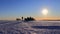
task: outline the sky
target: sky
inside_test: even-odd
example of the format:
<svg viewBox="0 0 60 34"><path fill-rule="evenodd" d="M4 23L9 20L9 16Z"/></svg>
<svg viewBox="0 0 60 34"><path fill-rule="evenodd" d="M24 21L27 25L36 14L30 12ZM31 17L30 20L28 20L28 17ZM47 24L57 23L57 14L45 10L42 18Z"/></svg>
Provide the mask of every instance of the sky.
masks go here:
<svg viewBox="0 0 60 34"><path fill-rule="evenodd" d="M59 18L60 16L60 0L0 0L0 20L5 20L14 19L19 17L23 17L21 16L25 17L32 16L32 17L36 17L38 19L44 17L44 14L43 16L41 12L42 10L42 9L46 8L48 11L48 15L45 17L53 18L51 17L56 18L54 17Z"/></svg>

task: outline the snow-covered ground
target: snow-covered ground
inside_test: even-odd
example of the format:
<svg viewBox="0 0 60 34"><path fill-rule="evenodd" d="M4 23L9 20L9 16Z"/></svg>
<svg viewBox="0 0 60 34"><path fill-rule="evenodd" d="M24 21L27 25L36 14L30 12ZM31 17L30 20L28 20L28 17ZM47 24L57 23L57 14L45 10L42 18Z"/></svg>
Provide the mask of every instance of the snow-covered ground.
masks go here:
<svg viewBox="0 0 60 34"><path fill-rule="evenodd" d="M0 34L60 34L60 29L42 29L32 28L32 26L60 26L60 21L32 21L28 22L18 21L0 21Z"/></svg>

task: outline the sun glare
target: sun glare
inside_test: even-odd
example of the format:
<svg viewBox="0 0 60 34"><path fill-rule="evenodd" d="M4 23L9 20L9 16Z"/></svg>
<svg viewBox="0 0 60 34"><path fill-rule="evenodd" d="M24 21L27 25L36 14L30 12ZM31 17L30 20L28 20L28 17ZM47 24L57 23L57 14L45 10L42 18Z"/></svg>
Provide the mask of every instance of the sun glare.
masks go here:
<svg viewBox="0 0 60 34"><path fill-rule="evenodd" d="M47 9L43 9L42 12L43 15L47 15L48 14L48 10Z"/></svg>

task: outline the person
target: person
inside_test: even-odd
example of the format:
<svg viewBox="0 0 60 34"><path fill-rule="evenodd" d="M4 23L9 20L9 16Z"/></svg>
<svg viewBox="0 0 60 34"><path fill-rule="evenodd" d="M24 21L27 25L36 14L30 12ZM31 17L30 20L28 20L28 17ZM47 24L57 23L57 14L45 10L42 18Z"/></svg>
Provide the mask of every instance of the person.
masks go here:
<svg viewBox="0 0 60 34"><path fill-rule="evenodd" d="M22 19L23 22L23 17L21 17Z"/></svg>

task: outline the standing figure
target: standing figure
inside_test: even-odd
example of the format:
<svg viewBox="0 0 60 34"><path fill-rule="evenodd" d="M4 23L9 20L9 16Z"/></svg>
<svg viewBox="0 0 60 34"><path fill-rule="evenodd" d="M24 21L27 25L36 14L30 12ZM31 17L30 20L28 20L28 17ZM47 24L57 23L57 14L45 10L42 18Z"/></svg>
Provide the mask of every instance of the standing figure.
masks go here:
<svg viewBox="0 0 60 34"><path fill-rule="evenodd" d="M23 22L23 17L21 17L22 19Z"/></svg>

